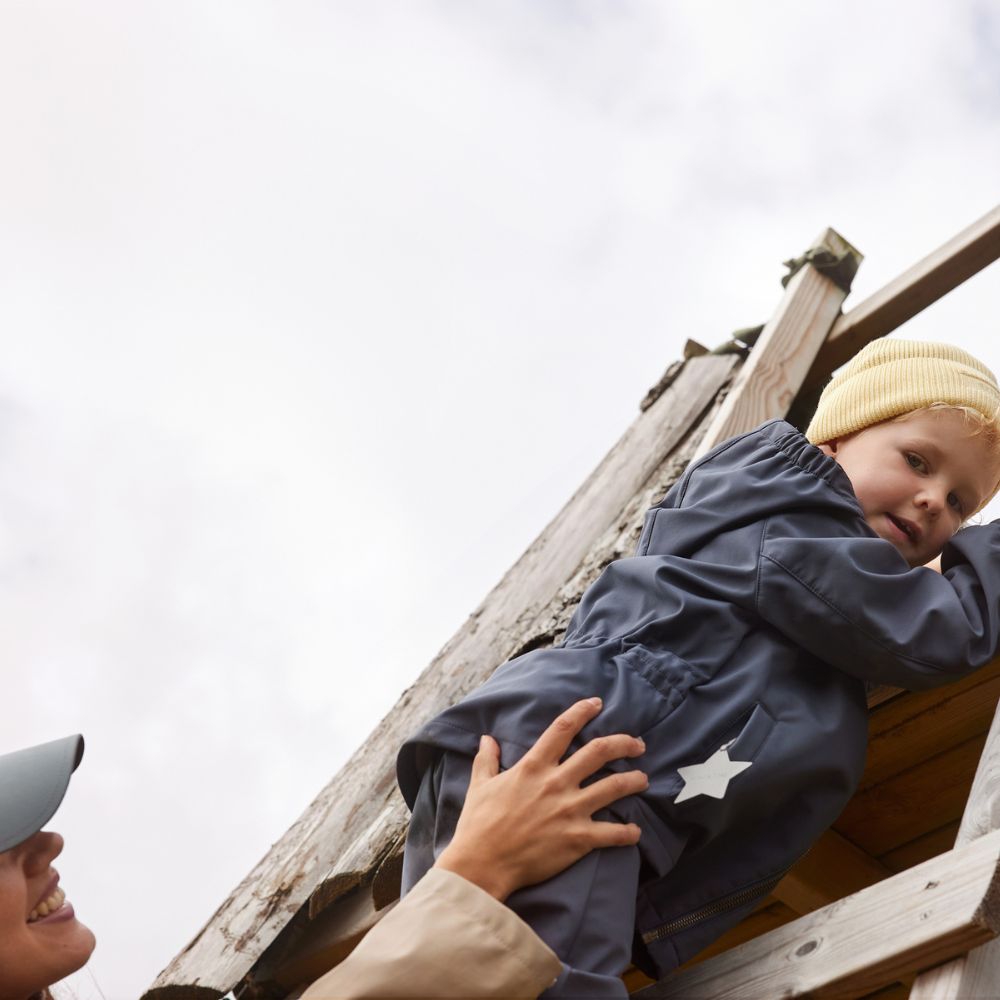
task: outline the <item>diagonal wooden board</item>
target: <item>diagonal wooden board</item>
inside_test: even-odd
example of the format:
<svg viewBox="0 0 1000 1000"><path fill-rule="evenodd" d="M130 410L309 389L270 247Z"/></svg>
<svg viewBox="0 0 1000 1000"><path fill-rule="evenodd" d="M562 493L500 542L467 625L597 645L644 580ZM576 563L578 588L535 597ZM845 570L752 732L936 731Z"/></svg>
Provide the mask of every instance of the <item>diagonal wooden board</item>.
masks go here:
<svg viewBox="0 0 1000 1000"><path fill-rule="evenodd" d="M1000 834L1000 830L881 882L636 993L645 1000L757 1000L863 996L919 970L926 969L993 939L1000 930Z"/></svg>
<svg viewBox="0 0 1000 1000"><path fill-rule="evenodd" d="M480 682L515 650L525 621L531 621L584 559L595 540L612 524L666 454L690 431L734 368L733 358L708 355L687 364L667 391L640 415L611 452L386 717L363 746L147 991L142 1000L177 1000L221 996L246 977L261 956L319 888L327 904L358 885L396 849L405 812L394 783L394 755L404 736ZM838 314L847 292L808 264L795 274L750 358L757 376L739 381L708 429L700 452L769 418L783 416ZM825 230L814 247L862 256L832 230Z"/></svg>
<svg viewBox="0 0 1000 1000"><path fill-rule="evenodd" d="M326 904L362 882L395 846L407 813L395 785L394 760L400 743L422 723L483 680L525 641L525 629L553 599L584 559L597 538L610 527L660 463L695 427L739 363L734 356L708 356L687 362L660 398L637 418L609 454L473 614L367 740L290 829L220 907L191 943L167 966L143 997L149 1000L220 997L243 979L277 936L322 885Z"/></svg>

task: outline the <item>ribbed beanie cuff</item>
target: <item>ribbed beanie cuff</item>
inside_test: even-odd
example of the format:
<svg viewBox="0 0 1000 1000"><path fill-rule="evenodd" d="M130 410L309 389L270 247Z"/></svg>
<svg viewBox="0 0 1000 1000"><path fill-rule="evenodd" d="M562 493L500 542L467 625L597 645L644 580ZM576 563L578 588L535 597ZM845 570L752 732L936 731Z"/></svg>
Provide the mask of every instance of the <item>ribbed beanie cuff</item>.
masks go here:
<svg viewBox="0 0 1000 1000"><path fill-rule="evenodd" d="M1000 389L993 372L966 351L948 344L881 338L869 344L835 375L823 391L815 414L805 434L812 444L826 443L909 412L939 403L972 408L1000 430Z"/></svg>

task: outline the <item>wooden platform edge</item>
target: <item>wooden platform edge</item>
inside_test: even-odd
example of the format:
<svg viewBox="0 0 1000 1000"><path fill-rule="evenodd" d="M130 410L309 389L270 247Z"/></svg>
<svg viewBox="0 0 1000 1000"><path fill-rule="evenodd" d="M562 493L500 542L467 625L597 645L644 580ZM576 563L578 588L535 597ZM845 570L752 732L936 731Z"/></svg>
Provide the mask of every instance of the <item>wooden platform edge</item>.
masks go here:
<svg viewBox="0 0 1000 1000"><path fill-rule="evenodd" d="M644 1000L745 1000L751 998L858 997L876 991L911 974L936 965L994 938L1000 931L1000 835L1000 830L892 877L634 994Z"/></svg>

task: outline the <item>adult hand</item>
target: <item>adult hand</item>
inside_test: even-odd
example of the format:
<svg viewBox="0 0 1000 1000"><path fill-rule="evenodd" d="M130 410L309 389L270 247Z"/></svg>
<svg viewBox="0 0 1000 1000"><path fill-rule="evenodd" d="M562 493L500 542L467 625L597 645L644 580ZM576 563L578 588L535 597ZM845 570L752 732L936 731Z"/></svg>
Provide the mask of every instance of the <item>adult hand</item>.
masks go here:
<svg viewBox="0 0 1000 1000"><path fill-rule="evenodd" d="M435 862L435 867L452 870L502 901L517 888L541 882L568 867L595 848L636 844L641 834L636 824L593 821L593 813L621 798L645 790L649 778L639 770L616 773L581 788L581 782L614 759L639 756L645 751L643 740L622 734L593 738L564 761L559 763L576 734L602 710L600 698L579 701L555 720L517 764L499 774L499 748L493 737L483 736L473 764L467 796L452 841Z"/></svg>

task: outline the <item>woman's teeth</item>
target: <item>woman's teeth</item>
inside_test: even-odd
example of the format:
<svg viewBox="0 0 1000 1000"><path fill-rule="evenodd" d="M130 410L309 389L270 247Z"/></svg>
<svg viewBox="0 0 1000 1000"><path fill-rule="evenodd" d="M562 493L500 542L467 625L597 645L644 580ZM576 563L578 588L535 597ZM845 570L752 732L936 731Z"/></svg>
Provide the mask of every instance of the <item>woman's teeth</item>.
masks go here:
<svg viewBox="0 0 1000 1000"><path fill-rule="evenodd" d="M51 896L38 905L30 914L28 920L29 923L50 915L62 907L66 897L64 892L61 888L57 887Z"/></svg>

